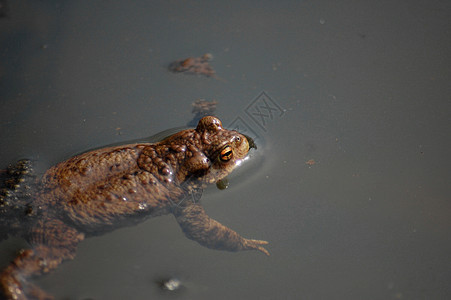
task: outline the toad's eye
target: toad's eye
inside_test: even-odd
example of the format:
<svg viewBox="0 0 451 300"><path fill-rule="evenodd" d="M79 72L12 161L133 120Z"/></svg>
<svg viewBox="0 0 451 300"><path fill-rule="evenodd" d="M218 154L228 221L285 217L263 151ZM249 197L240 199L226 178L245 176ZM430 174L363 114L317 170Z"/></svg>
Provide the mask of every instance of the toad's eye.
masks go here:
<svg viewBox="0 0 451 300"><path fill-rule="evenodd" d="M233 154L232 147L228 145L221 150L221 151L219 155L219 159L223 162L227 162L228 161L232 158Z"/></svg>

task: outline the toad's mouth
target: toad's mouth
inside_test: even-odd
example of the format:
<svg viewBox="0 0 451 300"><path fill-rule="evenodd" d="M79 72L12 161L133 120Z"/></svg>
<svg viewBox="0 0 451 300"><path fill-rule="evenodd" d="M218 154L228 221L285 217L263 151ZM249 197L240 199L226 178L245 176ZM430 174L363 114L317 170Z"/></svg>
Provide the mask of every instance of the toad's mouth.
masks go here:
<svg viewBox="0 0 451 300"><path fill-rule="evenodd" d="M248 140L249 148L249 150L253 148L256 149L257 149L257 146L252 138L246 135L243 136Z"/></svg>

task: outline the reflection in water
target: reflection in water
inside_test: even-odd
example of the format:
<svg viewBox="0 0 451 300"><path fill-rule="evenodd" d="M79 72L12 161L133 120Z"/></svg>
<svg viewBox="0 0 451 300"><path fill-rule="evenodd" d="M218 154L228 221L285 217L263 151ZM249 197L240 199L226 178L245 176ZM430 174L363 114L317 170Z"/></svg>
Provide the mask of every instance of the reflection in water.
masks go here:
<svg viewBox="0 0 451 300"><path fill-rule="evenodd" d="M42 178L35 197L31 198L26 181L33 178L28 161L22 161L17 167L7 170L12 177L4 182L16 190L3 193L2 212L3 228L22 230L32 247L22 252L1 274L2 289L7 297L13 299L23 299L25 293L37 298L45 298L46 292L26 282L28 277L46 273L54 269L64 260L74 259L77 246L86 236L95 235L119 227L136 223L148 217L172 213L187 237L208 248L232 251L257 250L269 255L268 251L262 247L268 242L243 238L239 234L209 217L199 202L204 186L224 179L247 155L250 148L248 139L237 132L224 129L219 119L208 116L200 120L196 129L184 130L156 144L133 144L98 149L76 156L49 169ZM176 289L171 282L170 289Z"/></svg>

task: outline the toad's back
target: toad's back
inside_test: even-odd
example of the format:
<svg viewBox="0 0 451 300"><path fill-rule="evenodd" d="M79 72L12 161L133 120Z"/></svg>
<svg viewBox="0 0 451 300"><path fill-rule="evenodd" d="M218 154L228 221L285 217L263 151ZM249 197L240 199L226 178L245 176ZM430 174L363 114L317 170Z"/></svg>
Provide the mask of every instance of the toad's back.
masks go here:
<svg viewBox="0 0 451 300"><path fill-rule="evenodd" d="M175 185L169 186L161 182L161 176L144 171L138 167L139 158L146 147L154 147L154 145L140 144L135 144L96 150L76 156L49 169L43 177L41 184L43 188L36 202L47 211L53 212L70 220L78 226L84 227L84 231L94 231L112 226L116 227L122 225L120 221L134 215L158 215L169 212L167 202L170 196L169 189L177 190Z"/></svg>

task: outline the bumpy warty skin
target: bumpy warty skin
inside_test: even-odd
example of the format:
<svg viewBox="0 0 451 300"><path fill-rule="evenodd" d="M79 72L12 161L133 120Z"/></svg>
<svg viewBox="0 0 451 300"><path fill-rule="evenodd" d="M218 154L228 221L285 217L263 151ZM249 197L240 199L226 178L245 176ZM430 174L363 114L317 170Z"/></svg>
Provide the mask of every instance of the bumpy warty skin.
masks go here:
<svg viewBox="0 0 451 300"><path fill-rule="evenodd" d="M222 179L230 173L246 156L249 150L249 144L246 137L237 132L224 129L219 119L209 116L201 119L196 128L182 131L154 144L147 143L110 147L95 150L76 156L58 164L48 170L37 183L39 187L31 203L30 226L24 235L33 247L24 251L0 274L0 284L6 299L52 299L49 295L36 286L29 283L27 279L53 270L64 260L74 258L77 244L87 236L104 232L119 227L137 223L149 217L167 214L173 214L187 237L209 248L228 251L257 250L270 255L263 247L268 242L243 238L239 234L209 217L196 199L202 189L207 185Z"/></svg>

